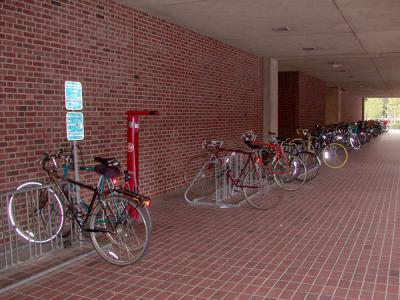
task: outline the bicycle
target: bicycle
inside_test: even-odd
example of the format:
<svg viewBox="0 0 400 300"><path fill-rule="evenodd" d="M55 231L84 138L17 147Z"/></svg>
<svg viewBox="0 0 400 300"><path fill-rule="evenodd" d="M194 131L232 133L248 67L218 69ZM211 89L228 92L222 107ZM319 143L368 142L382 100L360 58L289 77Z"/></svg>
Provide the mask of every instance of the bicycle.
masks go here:
<svg viewBox="0 0 400 300"><path fill-rule="evenodd" d="M305 184L308 176L308 171L306 166L302 159L297 156L285 152L283 148L284 140L274 137L275 133L270 132L269 142L257 141L255 132L247 131L242 135L242 139L247 146L255 151L257 158L257 162L261 163L263 172L268 176L273 176L275 183L280 187L288 191L293 191L298 189Z"/></svg>
<svg viewBox="0 0 400 300"><path fill-rule="evenodd" d="M333 142L343 145L346 149L348 151L354 150L352 149L359 150L361 146L361 143L356 133L356 127L351 124L337 124L336 127L335 131L332 131L333 137Z"/></svg>
<svg viewBox="0 0 400 300"><path fill-rule="evenodd" d="M185 198L189 192L194 191L199 197L204 197L215 192L217 185L217 179L225 176L233 187L231 192L242 191L246 200L252 207L263 210L271 208L271 202L267 194L269 189L268 176L272 176L279 187L288 190L295 190L301 187L304 183L307 176L307 171L303 162L299 159L294 157L286 158L279 143L266 144L266 143L257 144L254 133L250 131L242 134L242 140L250 147L251 151L245 151L237 149L228 149L222 148L223 141L203 141L203 149L207 150L210 154L201 154L191 157L186 164L184 174L184 179L188 187L185 193ZM272 165L266 163L257 151L269 149L271 147L277 150ZM243 157L242 162L234 171L230 168L230 162L234 157L240 155ZM294 187L290 185L295 177L299 177L300 181L296 180Z"/></svg>
<svg viewBox="0 0 400 300"><path fill-rule="evenodd" d="M344 166L347 162L348 158L348 153L346 149L342 144L334 142L334 136L333 132L329 132L318 126L317 127L317 132L315 135L311 135L308 129L299 129L299 133L301 131L304 137L303 139L296 139L297 142L301 144L300 149L314 153L319 157L325 165L331 168L340 168Z"/></svg>
<svg viewBox="0 0 400 300"><path fill-rule="evenodd" d="M91 242L100 256L110 263L118 265L127 265L135 262L145 255L151 236L149 224L149 215L145 212L144 206L151 200L147 197L115 186L107 191L104 187L104 182L120 175L119 167L109 165L111 160L96 158L101 163L92 169L100 175L99 181L96 187L91 186L57 174L60 167L59 160L67 164L71 158L63 150L55 154L45 153L41 160L42 168L47 174L48 184L44 185L40 182L28 182L17 188L26 199L11 197L8 207L8 212L10 220L18 235L32 243L45 243L57 238L65 225L65 217L75 221L81 231L90 233ZM86 214L79 213L73 198L69 196L69 189L64 188L69 185L81 188L93 193ZM35 197L28 197L28 193L33 193ZM23 192L29 188L33 192Z"/></svg>
<svg viewBox="0 0 400 300"><path fill-rule="evenodd" d="M282 142L282 146L285 152L290 155L298 156L305 164L307 168L307 177L306 181L312 180L314 178L318 175L320 167L322 163L318 155L314 152L307 150L303 145L304 139L298 138L293 139ZM296 129L299 136L303 130L301 129Z"/></svg>
<svg viewBox="0 0 400 300"><path fill-rule="evenodd" d="M203 142L203 147L209 154L204 153L192 156L185 165L184 176L184 180L187 186L184 198L188 199L190 193L200 198L208 196L216 192L218 180L227 179L229 185L231 186L230 193L233 194L237 192L243 193L244 198L252 207L260 209L267 209L268 201L266 194L268 190L267 178L261 175L260 168L253 151L246 151L238 149L228 149L222 148L223 142L218 141L207 140ZM259 199L262 199L262 204L253 196L257 194ZM235 166L233 170L231 167L231 162L235 161Z"/></svg>
<svg viewBox="0 0 400 300"><path fill-rule="evenodd" d="M115 189L118 182L117 177L120 175L118 170L118 175L111 178L108 178L102 175L99 176L98 184L97 185L100 192L103 191L107 193L112 193ZM68 149L60 149L60 151L64 153L64 156L68 156L69 158L65 160L62 167L63 171L63 176L64 178L68 177L69 172L74 170L74 162L73 151ZM108 158L94 157L94 161L110 167L120 167L119 161L114 158ZM96 172L95 167L89 167L84 164L81 148L77 146L80 152L81 159L79 169L81 171L100 173ZM89 206L85 202L82 197L78 201L78 214L87 214ZM149 209L150 205L150 202L146 202L147 204L143 206L144 212L148 215L149 227L150 233L152 230L152 220ZM127 171L124 171L124 183L123 187L124 189L132 191L129 185L129 180ZM69 191L75 192L72 184L68 184L68 186L63 186L63 188ZM133 215L136 213L132 209L131 214Z"/></svg>
<svg viewBox="0 0 400 300"><path fill-rule="evenodd" d="M355 150L359 150L361 147L361 142L358 136L358 126L354 124L348 124L346 130L346 150L348 150L348 151L353 149Z"/></svg>

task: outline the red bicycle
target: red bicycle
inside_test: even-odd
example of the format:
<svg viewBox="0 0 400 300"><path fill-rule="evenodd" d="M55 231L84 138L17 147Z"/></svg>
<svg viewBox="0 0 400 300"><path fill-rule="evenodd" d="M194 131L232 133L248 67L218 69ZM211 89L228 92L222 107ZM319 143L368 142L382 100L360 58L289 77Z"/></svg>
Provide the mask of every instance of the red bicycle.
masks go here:
<svg viewBox="0 0 400 300"><path fill-rule="evenodd" d="M218 182L221 177L226 178L231 188L229 188L230 193L242 192L246 201L255 208L260 209L267 209L271 208L271 198L267 195L269 187L268 178L272 176L278 186L286 190L295 190L301 187L305 182L307 175L306 167L303 161L297 157L286 156L280 143L263 143L255 141L256 135L250 131L242 134L242 139L251 149L251 151L245 151L237 149L227 149L222 147L223 142L219 141L205 141L202 147L210 153L204 153L193 156L189 159L185 166L184 179L187 185L186 198L189 194L193 195L199 199L213 194L219 187ZM271 164L268 161L270 153L272 156ZM230 162L237 160L233 164Z"/></svg>
<svg viewBox="0 0 400 300"><path fill-rule="evenodd" d="M184 173L184 179L187 185L187 189L185 193L185 199L190 203L199 202L206 197L211 196L216 197L215 193L223 190L223 194L227 197L238 198L242 201L245 200L252 206L259 209L267 209L269 202L266 195L268 188L266 177L262 178L254 151L246 151L238 149L230 149L222 148L223 141L203 141L203 147L207 152L192 156L186 163ZM257 203L253 196L256 194L263 199L263 205Z"/></svg>
<svg viewBox="0 0 400 300"><path fill-rule="evenodd" d="M282 188L289 191L293 191L298 189L305 184L307 177L307 169L305 164L299 157L285 153L282 144L284 141L272 136L276 133L270 133L270 141L268 142L257 141L255 132L247 131L242 136L243 141L249 148L253 149L257 156L256 161L262 168L263 173L262 176L272 176L276 184Z"/></svg>

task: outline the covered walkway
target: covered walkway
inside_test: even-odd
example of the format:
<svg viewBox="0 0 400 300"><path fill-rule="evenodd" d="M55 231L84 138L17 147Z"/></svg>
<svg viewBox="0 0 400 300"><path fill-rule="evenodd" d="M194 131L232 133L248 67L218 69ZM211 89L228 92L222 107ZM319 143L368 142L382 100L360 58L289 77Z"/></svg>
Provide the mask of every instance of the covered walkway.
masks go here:
<svg viewBox="0 0 400 300"><path fill-rule="evenodd" d="M227 209L189 206L180 195L169 195L167 199L158 202L153 209L154 229L151 247L144 259L132 266L121 268L106 263L95 254L56 272L0 296L4 299L38 298L45 299L260 299L399 299L400 272L400 132L390 131L364 145L361 150L349 152L349 161L345 168L338 170L322 168L320 175L297 192L282 192L275 208L268 211L259 211L252 209Z"/></svg>

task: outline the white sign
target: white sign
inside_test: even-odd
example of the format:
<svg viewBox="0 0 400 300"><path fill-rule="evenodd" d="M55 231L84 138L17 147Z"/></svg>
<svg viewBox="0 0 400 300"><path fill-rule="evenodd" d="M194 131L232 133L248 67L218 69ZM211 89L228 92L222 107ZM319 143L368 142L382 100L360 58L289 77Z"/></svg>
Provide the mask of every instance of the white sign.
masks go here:
<svg viewBox="0 0 400 300"><path fill-rule="evenodd" d="M65 105L67 110L82 110L83 108L82 93L82 86L80 82L65 81Z"/></svg>
<svg viewBox="0 0 400 300"><path fill-rule="evenodd" d="M70 141L84 140L84 122L83 113L79 112L67 112L66 118L67 130L67 139Z"/></svg>

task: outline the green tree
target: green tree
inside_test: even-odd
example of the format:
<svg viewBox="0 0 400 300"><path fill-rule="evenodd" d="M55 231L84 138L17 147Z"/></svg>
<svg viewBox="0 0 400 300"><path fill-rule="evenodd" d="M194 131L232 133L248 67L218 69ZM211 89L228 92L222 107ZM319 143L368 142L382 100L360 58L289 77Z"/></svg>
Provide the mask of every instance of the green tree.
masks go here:
<svg viewBox="0 0 400 300"><path fill-rule="evenodd" d="M390 122L390 128L400 128L400 98L366 98L365 102L364 111L364 116L365 120L374 119L388 119Z"/></svg>
<svg viewBox="0 0 400 300"><path fill-rule="evenodd" d="M381 119L385 117L386 115L385 102L385 98L367 98L365 101L365 113L364 115L366 120L373 119Z"/></svg>

